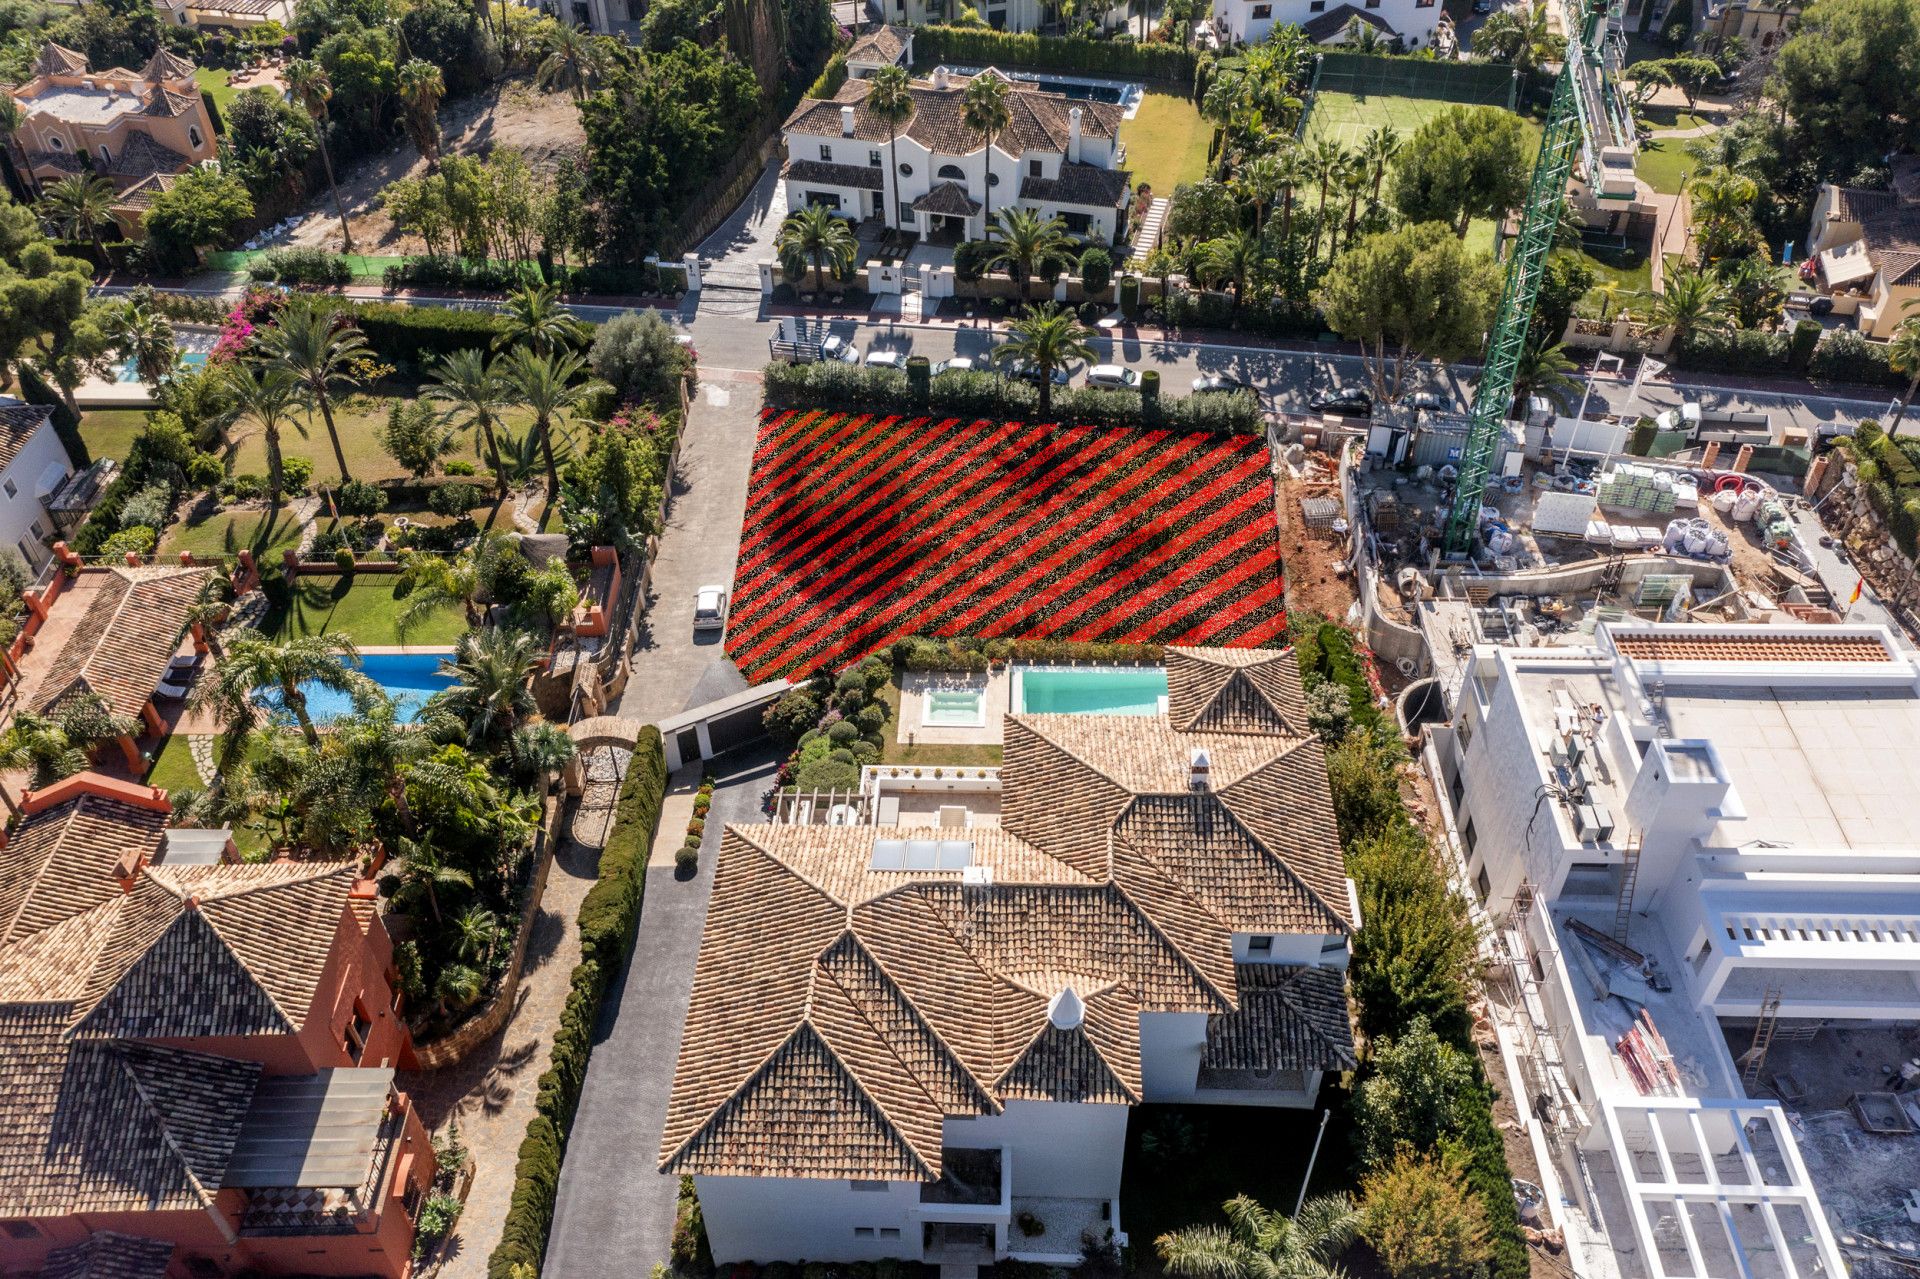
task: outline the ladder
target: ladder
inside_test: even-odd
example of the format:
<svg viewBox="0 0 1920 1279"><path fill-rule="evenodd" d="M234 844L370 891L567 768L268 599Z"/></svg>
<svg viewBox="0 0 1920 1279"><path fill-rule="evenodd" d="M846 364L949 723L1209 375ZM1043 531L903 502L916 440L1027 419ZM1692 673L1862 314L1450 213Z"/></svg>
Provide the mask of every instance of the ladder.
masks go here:
<svg viewBox="0 0 1920 1279"><path fill-rule="evenodd" d="M1641 857L1642 835L1637 829L1630 836L1623 852L1622 874L1612 935L1615 941L1624 945L1627 940Z"/></svg>
<svg viewBox="0 0 1920 1279"><path fill-rule="evenodd" d="M1751 1097L1777 1028L1782 991L1771 987L1765 991L1752 1045L1742 1059L1742 1082L1744 1091Z"/></svg>

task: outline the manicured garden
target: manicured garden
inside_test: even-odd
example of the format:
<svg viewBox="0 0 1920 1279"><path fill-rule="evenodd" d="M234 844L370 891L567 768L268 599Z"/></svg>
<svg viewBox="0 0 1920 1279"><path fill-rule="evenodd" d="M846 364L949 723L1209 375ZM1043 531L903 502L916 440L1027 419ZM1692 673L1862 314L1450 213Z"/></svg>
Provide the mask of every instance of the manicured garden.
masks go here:
<svg viewBox="0 0 1920 1279"><path fill-rule="evenodd" d="M396 622L405 603L405 591L398 574L304 575L292 580L286 604L268 613L261 630L278 639L327 633L344 635L360 646L387 646L405 644L420 646L452 645L468 628L460 608L451 604L438 609L402 637Z"/></svg>
<svg viewBox="0 0 1920 1279"><path fill-rule="evenodd" d="M1148 91L1143 97L1134 118L1121 123L1120 138L1127 151L1126 163L1136 186L1150 186L1155 195L1170 196L1178 183L1200 181L1205 175L1210 126L1188 96Z"/></svg>
<svg viewBox="0 0 1920 1279"><path fill-rule="evenodd" d="M770 413L763 422L753 464L728 645L731 657L752 682L845 665L908 634L1259 646L1286 629L1266 445L1258 438L993 422L814 413Z"/></svg>

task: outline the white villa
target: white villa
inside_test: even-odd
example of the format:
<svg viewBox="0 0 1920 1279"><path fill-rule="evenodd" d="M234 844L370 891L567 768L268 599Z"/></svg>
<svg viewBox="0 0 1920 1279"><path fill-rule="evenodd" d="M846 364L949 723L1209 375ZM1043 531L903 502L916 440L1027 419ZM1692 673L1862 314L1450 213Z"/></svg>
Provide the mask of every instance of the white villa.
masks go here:
<svg viewBox="0 0 1920 1279"><path fill-rule="evenodd" d="M1430 48L1445 12L1437 0L1359 0L1359 4L1338 0L1212 0L1213 29L1222 40L1234 43L1257 43L1266 39L1276 26L1299 26L1315 44L1334 45L1345 43L1349 25L1356 19L1377 29L1387 40L1397 40L1405 50Z"/></svg>
<svg viewBox="0 0 1920 1279"><path fill-rule="evenodd" d="M1118 138L1121 108L1107 103L1075 100L1007 78L1010 121L988 149L984 138L964 123L963 95L970 78L936 71L931 79L912 82L913 114L896 128L890 157L888 126L865 107L871 80L851 77L831 100L804 99L785 124L787 162L783 171L789 208L821 204L857 220L875 219L944 242L985 238L987 213L1015 205L1062 218L1071 233L1091 241L1110 242L1122 231L1131 181Z"/></svg>
<svg viewBox="0 0 1920 1279"><path fill-rule="evenodd" d="M1448 725L1434 732L1430 761L1468 890L1486 908L1490 958L1511 984L1501 1044L1543 1175L1544 1213L1565 1230L1574 1273L1611 1279L1792 1279L1866 1273L1847 1263L1920 1250L1920 1105L1920 859L1920 668L1885 628L1850 625L1601 624L1595 635L1562 646L1474 648Z"/></svg>
<svg viewBox="0 0 1920 1279"><path fill-rule="evenodd" d="M662 1172L693 1176L716 1262L906 1260L968 1268L1006 1258L1072 1266L1088 1246L1125 1243L1118 1203L1129 1107L1151 1101L1299 1107L1313 1104L1323 1074L1355 1066L1343 980L1358 909L1340 855L1321 745L1305 728L1306 707L1291 651L1168 649L1166 709L1154 714L1011 714L1004 718L1005 761L970 808L953 783L906 779L874 809L835 804L838 824L728 825L722 842L660 1154Z"/></svg>

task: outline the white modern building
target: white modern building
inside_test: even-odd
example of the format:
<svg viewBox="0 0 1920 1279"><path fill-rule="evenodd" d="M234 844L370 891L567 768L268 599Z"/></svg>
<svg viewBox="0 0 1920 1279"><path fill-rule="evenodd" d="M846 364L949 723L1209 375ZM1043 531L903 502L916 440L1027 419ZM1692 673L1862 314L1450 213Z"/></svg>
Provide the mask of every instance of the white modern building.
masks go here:
<svg viewBox="0 0 1920 1279"><path fill-rule="evenodd" d="M1338 45L1347 42L1349 28L1356 20L1377 30L1382 36L1406 50L1430 48L1445 13L1438 0L1359 0L1358 4L1338 0L1212 0L1213 31L1223 42L1252 44L1265 40L1277 26L1299 26L1315 44Z"/></svg>
<svg viewBox="0 0 1920 1279"><path fill-rule="evenodd" d="M885 802L834 801L832 824L729 825L723 838L660 1154L663 1172L693 1176L715 1261L854 1261L892 1258L968 1268L1006 1258L1072 1266L1087 1248L1125 1243L1118 1203L1129 1107L1151 1101L1299 1107L1313 1104L1323 1074L1355 1065L1343 980L1358 909L1341 861L1320 743L1305 731L1305 703L1291 652L1168 649L1168 709L1154 714L1007 714L1004 762L969 807L960 778L925 779L930 808L897 767Z"/></svg>
<svg viewBox="0 0 1920 1279"><path fill-rule="evenodd" d="M787 161L783 171L789 208L820 204L858 220L875 219L941 242L984 238L989 214L1014 205L1061 217L1070 233L1093 242L1111 242L1123 228L1131 181L1118 136L1122 108L1108 103L1071 99L988 69L979 74L1005 79L1010 120L991 145L964 120L964 94L971 77L935 72L931 78L912 82L913 114L892 129L866 107L871 80L850 77L832 100L804 99L785 124Z"/></svg>
<svg viewBox="0 0 1920 1279"><path fill-rule="evenodd" d="M1543 1173L1545 1212L1564 1228L1576 1273L1642 1279L1786 1279L1847 1274L1864 1229L1896 1250L1920 1248L1920 1094L1905 1091L1919 1075L1920 995L1920 668L1884 628L1796 623L1772 625L1607 624L1571 647L1475 647L1449 724L1433 733L1429 757L1467 889L1486 909L1490 957L1509 974L1502 1044Z"/></svg>
<svg viewBox="0 0 1920 1279"><path fill-rule="evenodd" d="M54 536L55 523L45 504L73 474L72 462L52 423L52 408L0 396L0 545L16 550L35 572L51 558L49 539Z"/></svg>

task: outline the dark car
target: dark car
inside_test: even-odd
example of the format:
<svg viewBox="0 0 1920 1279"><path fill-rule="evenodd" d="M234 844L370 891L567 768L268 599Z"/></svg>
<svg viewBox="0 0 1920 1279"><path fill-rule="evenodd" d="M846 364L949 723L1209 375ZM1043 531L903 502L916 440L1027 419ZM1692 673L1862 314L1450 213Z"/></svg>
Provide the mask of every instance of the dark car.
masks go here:
<svg viewBox="0 0 1920 1279"><path fill-rule="evenodd" d="M1038 367L1030 365L1024 360L1015 359L1008 362L1003 366L1006 376L1037 386L1042 378ZM1069 384L1071 375L1066 369L1057 367L1051 371L1051 382L1057 386L1065 386Z"/></svg>
<svg viewBox="0 0 1920 1279"><path fill-rule="evenodd" d="M1344 416L1366 416L1372 413L1372 399L1366 391L1350 389L1337 389L1317 397L1310 402L1309 406L1314 412Z"/></svg>
<svg viewBox="0 0 1920 1279"><path fill-rule="evenodd" d="M1194 379L1191 385L1193 393L1214 393L1257 392L1252 384L1246 380L1223 374L1206 374Z"/></svg>

